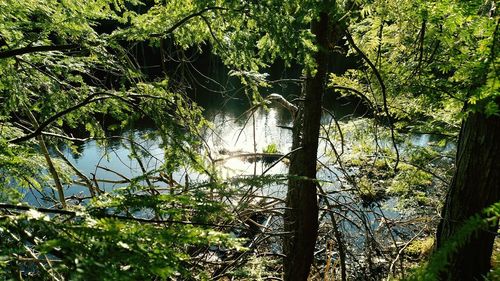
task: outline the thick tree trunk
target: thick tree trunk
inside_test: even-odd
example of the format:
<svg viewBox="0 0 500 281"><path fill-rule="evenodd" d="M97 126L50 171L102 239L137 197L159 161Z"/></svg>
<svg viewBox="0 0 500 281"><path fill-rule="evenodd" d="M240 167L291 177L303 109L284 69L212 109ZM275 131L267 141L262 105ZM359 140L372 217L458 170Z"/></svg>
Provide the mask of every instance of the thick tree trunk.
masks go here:
<svg viewBox="0 0 500 281"><path fill-rule="evenodd" d="M320 19L312 23L311 29L316 38L319 50L316 55L317 71L315 75L307 74L304 90L305 95L303 104L294 121L294 132L292 149L302 148L291 155L289 173L288 189L286 202L287 208L285 212L284 223L285 230L288 234L284 239L283 246L285 255L284 264L284 281L301 280L307 280L313 259L315 245L318 232L318 206L316 188L316 163L323 95L326 83L328 48L330 28L329 18L326 13L321 13Z"/></svg>
<svg viewBox="0 0 500 281"><path fill-rule="evenodd" d="M500 117L496 116L488 117L481 113L471 113L463 124L459 140L456 164L456 170L446 200L437 234L437 249L441 248L448 238L455 234L462 225L464 221L473 215L480 213L483 209L500 200ZM496 231L496 227L490 231L480 230L468 240L466 244L450 257L450 265L442 272L441 280L459 281L482 280L484 275L489 271L491 254Z"/></svg>

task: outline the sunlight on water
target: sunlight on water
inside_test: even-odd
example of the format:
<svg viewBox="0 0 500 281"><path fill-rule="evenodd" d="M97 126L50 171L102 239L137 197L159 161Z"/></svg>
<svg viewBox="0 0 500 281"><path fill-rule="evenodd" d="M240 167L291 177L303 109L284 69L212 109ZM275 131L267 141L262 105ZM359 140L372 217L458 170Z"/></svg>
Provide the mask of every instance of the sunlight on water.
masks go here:
<svg viewBox="0 0 500 281"><path fill-rule="evenodd" d="M266 168L264 161L249 161L250 157L239 157L239 155L246 155L256 153L263 153L267 146L273 144L275 145L279 153L283 154L289 151L291 146L291 130L277 126L290 126L290 123L279 123L277 116L279 111L275 108L271 108L267 111L263 109L258 110L252 115L239 117L223 113L216 116L214 122L214 132L209 134L207 139L208 149L214 152L215 158L221 160L221 171L225 177L229 177L239 175L253 175L254 173L261 174ZM269 173L282 173L286 172L283 163L273 168Z"/></svg>

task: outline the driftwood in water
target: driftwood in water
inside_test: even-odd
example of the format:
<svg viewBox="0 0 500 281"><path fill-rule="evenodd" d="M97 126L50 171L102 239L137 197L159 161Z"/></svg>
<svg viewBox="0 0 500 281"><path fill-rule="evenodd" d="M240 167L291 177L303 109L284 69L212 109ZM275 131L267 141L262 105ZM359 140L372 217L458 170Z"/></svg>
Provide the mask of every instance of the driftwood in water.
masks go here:
<svg viewBox="0 0 500 281"><path fill-rule="evenodd" d="M284 156L284 154L280 153L254 153L238 151L234 152L227 151L223 150L222 154L227 156L222 158L216 159L215 162L222 162L226 161L230 159L239 158L244 158L251 162L260 160L266 162L272 162Z"/></svg>

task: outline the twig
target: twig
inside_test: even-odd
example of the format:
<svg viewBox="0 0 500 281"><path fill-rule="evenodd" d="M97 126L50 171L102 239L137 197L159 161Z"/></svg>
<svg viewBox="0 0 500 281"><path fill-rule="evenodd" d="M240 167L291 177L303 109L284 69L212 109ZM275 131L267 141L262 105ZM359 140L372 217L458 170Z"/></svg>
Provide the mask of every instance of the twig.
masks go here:
<svg viewBox="0 0 500 281"><path fill-rule="evenodd" d="M373 63L371 61L364 53L355 43L353 39L348 30L345 30L345 34L347 39L349 43L356 51L365 61L370 67L373 71L380 85L382 94L384 111L387 116L388 121L391 134L392 143L395 150L396 156L396 161L394 167L394 171L397 171L397 167L399 162L400 157L395 138L394 125L391 119L387 103L387 98L386 87L384 83L380 73Z"/></svg>
<svg viewBox="0 0 500 281"><path fill-rule="evenodd" d="M267 169L262 172L261 176L265 175L267 172L275 166L281 161L285 158L289 157L292 153L294 153L299 150L303 148L301 147L299 147L283 155L269 166Z"/></svg>
<svg viewBox="0 0 500 281"><path fill-rule="evenodd" d="M39 124L36 130L32 131L32 132L25 135L8 141L10 143L18 144L19 143L28 140L41 134L44 129L53 122L59 118L88 104L103 100L110 98L109 96L105 97L101 97L95 98L96 96L103 95L103 93L96 93L90 95L82 101L75 105L57 113L53 115L43 122Z"/></svg>
<svg viewBox="0 0 500 281"><path fill-rule="evenodd" d="M332 224L334 235L338 245L339 255L340 259L341 275L341 279L342 281L346 281L347 279L346 255L343 241L342 240L342 234L339 230L339 226L333 212L328 212L328 213L330 217ZM329 201L327 196L325 196L324 199L325 204L329 210L332 210L333 208ZM326 194L321 185L318 182L317 186L320 193L321 194L326 195ZM325 271L325 275L326 277L326 273Z"/></svg>
<svg viewBox="0 0 500 281"><path fill-rule="evenodd" d="M51 175L54 181L55 186L57 190L59 199L62 207L66 208L67 206L64 195L64 191L61 182L60 178L52 160L44 139L43 135L37 135L36 137L38 141L41 151L47 163L48 168ZM39 124L32 112L26 106L26 113L33 124L35 126L39 127Z"/></svg>
<svg viewBox="0 0 500 281"><path fill-rule="evenodd" d="M95 193L94 187L91 180L78 169L74 164L70 162L66 156L60 151L58 147L55 147L55 151L68 166L84 181L85 185L89 190L90 193L92 197L96 197L96 191Z"/></svg>
<svg viewBox="0 0 500 281"><path fill-rule="evenodd" d="M398 252L398 253L395 258L391 263L389 270L389 274L387 278L386 277L386 281L389 281L391 278L391 272L393 272L393 269L396 263L405 249L417 238L422 234L425 229L426 228L424 228L420 230L419 233L410 239Z"/></svg>

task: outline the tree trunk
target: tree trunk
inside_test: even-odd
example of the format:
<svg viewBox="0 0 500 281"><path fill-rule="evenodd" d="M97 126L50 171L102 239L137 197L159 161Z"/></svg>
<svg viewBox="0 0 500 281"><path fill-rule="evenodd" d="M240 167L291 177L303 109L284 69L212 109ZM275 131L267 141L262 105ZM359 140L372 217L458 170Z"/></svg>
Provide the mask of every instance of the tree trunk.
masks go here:
<svg viewBox="0 0 500 281"><path fill-rule="evenodd" d="M284 238L283 247L285 255L284 264L284 281L301 280L307 280L312 262L318 230L318 206L316 188L316 169L317 153L323 94L325 89L326 81L330 27L328 13L321 13L320 18L312 23L311 30L316 37L319 50L315 56L317 71L315 75L307 74L304 90L304 104L300 108L294 121L292 149L300 148L297 152L293 153L290 160L288 188L286 203L287 208L285 212L284 221L285 231L289 234Z"/></svg>
<svg viewBox="0 0 500 281"><path fill-rule="evenodd" d="M483 209L500 200L500 117L496 116L487 117L481 113L471 113L462 126L459 140L456 163L456 170L446 200L437 234L437 249L441 248L448 238L455 234L466 220L473 215L480 213ZM450 264L441 274L441 280L459 281L482 280L484 275L489 271L491 266L490 262L493 244L497 227L489 231L479 230L469 238L465 245L457 250L449 259Z"/></svg>

